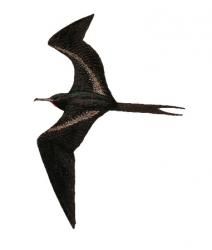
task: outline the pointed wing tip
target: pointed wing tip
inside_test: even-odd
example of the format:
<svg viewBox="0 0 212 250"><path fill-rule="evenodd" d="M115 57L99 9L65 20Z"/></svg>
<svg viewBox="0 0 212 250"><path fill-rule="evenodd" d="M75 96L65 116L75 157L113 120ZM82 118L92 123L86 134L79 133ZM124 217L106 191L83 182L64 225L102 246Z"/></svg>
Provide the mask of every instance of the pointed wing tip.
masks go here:
<svg viewBox="0 0 212 250"><path fill-rule="evenodd" d="M72 223L70 222L71 225L74 230L75 228L76 223Z"/></svg>
<svg viewBox="0 0 212 250"><path fill-rule="evenodd" d="M90 14L92 15L89 15L80 19L79 19L74 22L70 24L70 26L73 25L79 26L83 25L87 27L88 28L90 24L94 17L94 14Z"/></svg>
<svg viewBox="0 0 212 250"><path fill-rule="evenodd" d="M63 45L66 43L68 44L72 42L73 41L82 41L88 28L94 16L94 14L91 14L91 15L84 17L70 24L56 33L49 39L48 44L49 46L53 47Z"/></svg>
<svg viewBox="0 0 212 250"><path fill-rule="evenodd" d="M70 210L68 214L65 208L64 210L64 206L63 209L68 220L72 228L75 229L76 221L75 216L75 212L72 211L72 213L70 213Z"/></svg>
<svg viewBox="0 0 212 250"><path fill-rule="evenodd" d="M92 20L94 17L94 13L92 14L87 16L81 19L82 20L83 19L87 19L87 21L92 21Z"/></svg>

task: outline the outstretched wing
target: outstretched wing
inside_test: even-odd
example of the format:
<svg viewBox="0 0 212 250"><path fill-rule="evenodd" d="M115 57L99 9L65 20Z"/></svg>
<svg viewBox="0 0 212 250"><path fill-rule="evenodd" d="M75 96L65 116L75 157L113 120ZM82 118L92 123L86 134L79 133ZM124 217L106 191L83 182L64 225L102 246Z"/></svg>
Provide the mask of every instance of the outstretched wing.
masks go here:
<svg viewBox="0 0 212 250"><path fill-rule="evenodd" d="M75 227L75 167L74 150L80 145L88 131L94 122L97 118L104 114L104 111L92 110L83 111L81 110L76 110L74 111L65 111L63 115L57 123L38 138L38 145L41 156L46 169L50 180L54 190L61 205L69 221L73 228Z"/></svg>
<svg viewBox="0 0 212 250"><path fill-rule="evenodd" d="M93 48L84 42L83 39L88 28L92 20L94 15L90 15L75 22L64 28L51 37L48 44L67 56L73 63L75 71L74 83L70 91L88 91L97 93L103 95L109 96L113 99L109 89L106 82L103 65L100 58Z"/></svg>

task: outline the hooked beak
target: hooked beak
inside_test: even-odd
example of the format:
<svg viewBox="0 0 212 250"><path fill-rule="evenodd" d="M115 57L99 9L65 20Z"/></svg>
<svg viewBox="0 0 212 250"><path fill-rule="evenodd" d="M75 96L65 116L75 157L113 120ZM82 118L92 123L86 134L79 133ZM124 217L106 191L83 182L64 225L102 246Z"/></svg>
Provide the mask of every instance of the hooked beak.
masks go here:
<svg viewBox="0 0 212 250"><path fill-rule="evenodd" d="M50 98L35 98L34 101L47 101L52 102L52 99Z"/></svg>

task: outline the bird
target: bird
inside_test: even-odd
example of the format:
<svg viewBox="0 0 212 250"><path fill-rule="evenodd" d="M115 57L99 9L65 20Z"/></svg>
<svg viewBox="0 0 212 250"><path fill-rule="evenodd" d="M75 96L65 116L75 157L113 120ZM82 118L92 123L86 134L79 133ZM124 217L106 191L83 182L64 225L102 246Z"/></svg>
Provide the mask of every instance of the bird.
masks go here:
<svg viewBox="0 0 212 250"><path fill-rule="evenodd" d="M49 129L38 137L37 142L41 157L53 189L66 216L72 227L75 228L76 221L75 216L75 159L74 152L82 142L94 122L108 111L120 111L159 114L176 116L183 115L162 110L168 108L185 109L181 107L168 105L137 104L117 102L112 95L108 87L105 76L102 62L96 51L88 44L83 40L86 32L95 14L92 14L76 21L67 26L56 33L49 39L48 44L66 56L72 61L74 68L74 79L72 87L68 93L60 93L47 98L35 98L34 101L48 101L63 111L61 118Z"/></svg>

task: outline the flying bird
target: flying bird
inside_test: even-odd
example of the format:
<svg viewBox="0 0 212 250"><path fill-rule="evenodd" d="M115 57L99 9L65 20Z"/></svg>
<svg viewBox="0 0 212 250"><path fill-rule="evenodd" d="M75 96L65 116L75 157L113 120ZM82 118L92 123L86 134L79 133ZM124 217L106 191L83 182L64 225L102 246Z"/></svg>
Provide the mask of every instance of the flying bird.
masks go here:
<svg viewBox="0 0 212 250"><path fill-rule="evenodd" d="M55 125L39 136L37 142L41 157L52 185L55 193L68 219L73 228L75 227L75 163L74 152L81 143L94 122L108 111L121 111L171 115L175 116L180 114L167 112L161 109L171 108L184 109L180 107L167 105L137 104L125 103L117 102L112 95L107 85L103 65L100 58L95 50L83 40L86 32L92 20L94 15L90 15L72 23L58 32L49 39L48 44L68 57L72 61L75 72L73 85L68 93L62 93L54 95L49 98L36 98L35 101L49 101L57 107L64 111L62 116Z"/></svg>

